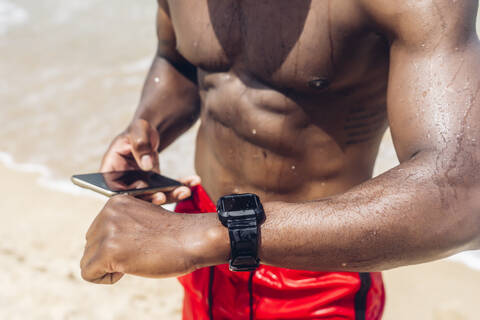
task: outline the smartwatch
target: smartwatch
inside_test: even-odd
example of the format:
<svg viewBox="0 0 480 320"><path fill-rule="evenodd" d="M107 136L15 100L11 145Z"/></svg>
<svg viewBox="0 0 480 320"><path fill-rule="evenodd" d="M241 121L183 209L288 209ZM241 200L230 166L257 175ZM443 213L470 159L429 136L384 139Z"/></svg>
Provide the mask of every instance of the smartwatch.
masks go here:
<svg viewBox="0 0 480 320"><path fill-rule="evenodd" d="M229 261L229 269L232 271L254 271L259 265L258 253L259 229L260 224L265 220L265 214L262 205L258 196L254 194L233 194L221 197L217 203L217 210L219 219L224 226L228 228L231 248L231 253Z"/></svg>

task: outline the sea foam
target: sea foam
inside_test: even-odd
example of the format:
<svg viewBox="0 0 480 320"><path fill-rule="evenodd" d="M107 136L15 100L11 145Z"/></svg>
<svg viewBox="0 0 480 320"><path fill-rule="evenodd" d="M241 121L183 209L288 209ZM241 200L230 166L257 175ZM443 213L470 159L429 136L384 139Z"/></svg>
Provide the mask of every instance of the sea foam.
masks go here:
<svg viewBox="0 0 480 320"><path fill-rule="evenodd" d="M37 174L38 176L36 183L43 187L56 191L68 194L95 197L105 197L90 191L82 189L72 184L69 180L54 178L49 168L41 164L29 163L17 163L11 155L5 152L0 152L0 164L4 165L7 168L16 171Z"/></svg>
<svg viewBox="0 0 480 320"><path fill-rule="evenodd" d="M42 187L55 191L77 196L82 196L93 197L99 199L106 199L105 196L99 194L93 191L76 186L70 181L66 179L53 178L53 175L50 169L46 166L40 164L30 163L19 163L15 162L13 156L5 152L0 152L0 164L4 166L8 169L20 172L31 173L38 175L38 177L35 182ZM166 205L161 206L167 210L173 211L176 204L166 204Z"/></svg>
<svg viewBox="0 0 480 320"><path fill-rule="evenodd" d="M5 0L0 0L0 35L5 34L8 30L11 27L23 24L27 22L29 17L28 12L23 8L9 1Z"/></svg>

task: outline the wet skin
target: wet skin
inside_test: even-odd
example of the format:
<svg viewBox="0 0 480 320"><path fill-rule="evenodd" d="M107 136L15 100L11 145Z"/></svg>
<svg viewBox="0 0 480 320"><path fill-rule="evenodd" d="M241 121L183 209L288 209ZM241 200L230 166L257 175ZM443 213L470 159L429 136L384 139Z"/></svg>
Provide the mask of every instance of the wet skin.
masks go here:
<svg viewBox="0 0 480 320"><path fill-rule="evenodd" d="M326 1L196 1L174 1L168 5L178 52L188 61L198 67L197 79L200 98L200 125L196 149L196 168L213 200L228 193L256 192L264 201L273 200L297 201L317 199L344 191L370 178L380 139L386 127L386 83L388 71L388 46L385 38L362 26L360 17L351 14L348 22L336 23L344 15L343 10L354 10L344 5L337 7ZM190 9L197 13L194 17L188 14Z"/></svg>
<svg viewBox="0 0 480 320"><path fill-rule="evenodd" d="M136 160L146 153L157 163L155 148L161 151L200 118L195 157L196 168L209 195L215 200L224 194L250 192L259 194L268 216L262 228L260 259L266 264L299 269L365 271L379 270L436 259L463 250L480 248L479 164L480 112L477 96L480 89L480 48L475 32L476 1L452 1L304 0L225 1L221 0L177 0L159 2L157 21L159 46L146 82L140 104L130 127L115 140L105 157L107 163L113 158L121 139L129 140ZM156 277L180 274L202 267L226 262L229 254L228 235L214 214L187 217L171 214L160 208L129 197L111 199L92 225L82 266L83 276L89 281L109 283L119 279L104 276L128 273ZM374 179L370 179L379 144L386 125L390 125L400 165ZM121 261L101 253L103 246L120 251ZM137 225L139 215L147 215L158 223ZM163 259L172 249L173 237L177 247L177 259ZM145 258L141 253L145 246L155 248L157 254ZM159 136L151 141L147 132L154 130ZM126 242L135 235L136 244ZM139 255L149 261L142 265ZM151 233L162 235L152 240Z"/></svg>

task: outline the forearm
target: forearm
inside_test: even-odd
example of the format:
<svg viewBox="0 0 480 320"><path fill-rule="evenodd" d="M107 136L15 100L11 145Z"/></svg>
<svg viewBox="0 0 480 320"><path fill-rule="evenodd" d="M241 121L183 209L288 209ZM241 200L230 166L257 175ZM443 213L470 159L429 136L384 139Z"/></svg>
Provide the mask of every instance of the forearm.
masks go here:
<svg viewBox="0 0 480 320"><path fill-rule="evenodd" d="M474 177L467 178L459 176L452 178L452 174L460 173L455 169L447 173L448 167L438 169L436 155L426 153L406 162L382 175L358 186L350 191L327 199L303 203L285 203L277 202L264 204L267 218L261 229L260 260L265 264L296 269L317 270L376 271L399 266L423 262L447 256L461 250L477 248L480 226L478 191L465 181Z"/></svg>
<svg viewBox="0 0 480 320"><path fill-rule="evenodd" d="M141 99L133 120L140 119L146 120L159 131L160 139L159 152L166 147L174 140L194 124L198 117L200 108L200 100L196 83L196 71L193 66L184 64L175 66L166 59L160 56L156 56L153 62L146 79L142 93Z"/></svg>

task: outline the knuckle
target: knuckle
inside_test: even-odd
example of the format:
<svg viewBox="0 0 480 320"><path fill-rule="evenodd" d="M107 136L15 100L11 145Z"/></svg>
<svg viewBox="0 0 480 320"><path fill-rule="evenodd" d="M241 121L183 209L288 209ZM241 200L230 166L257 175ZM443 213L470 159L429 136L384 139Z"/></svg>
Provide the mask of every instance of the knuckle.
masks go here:
<svg viewBox="0 0 480 320"><path fill-rule="evenodd" d="M82 279L86 280L87 281L91 281L91 277L89 275L89 267L87 263L86 263L82 260L80 267L81 271L81 275Z"/></svg>
<svg viewBox="0 0 480 320"><path fill-rule="evenodd" d="M134 138L132 143L134 148L137 149L145 149L150 148L150 142L145 138L147 137L138 137Z"/></svg>

